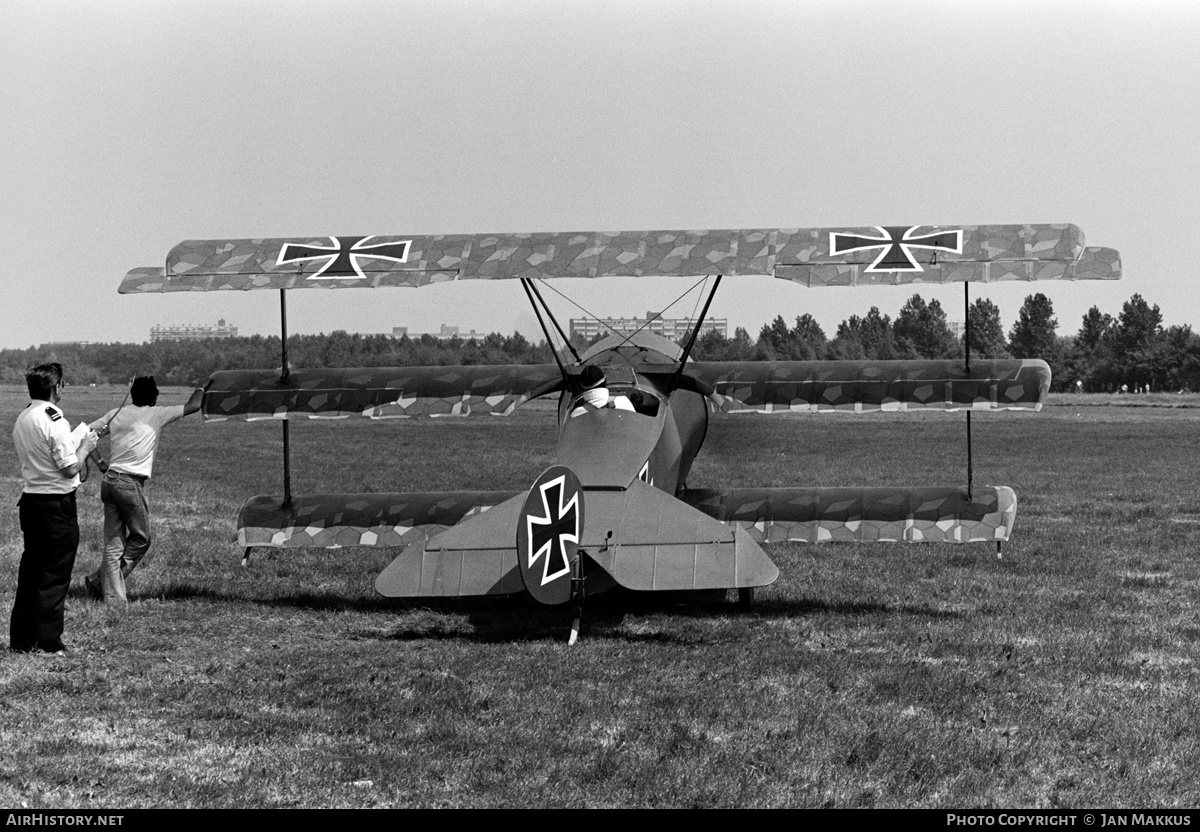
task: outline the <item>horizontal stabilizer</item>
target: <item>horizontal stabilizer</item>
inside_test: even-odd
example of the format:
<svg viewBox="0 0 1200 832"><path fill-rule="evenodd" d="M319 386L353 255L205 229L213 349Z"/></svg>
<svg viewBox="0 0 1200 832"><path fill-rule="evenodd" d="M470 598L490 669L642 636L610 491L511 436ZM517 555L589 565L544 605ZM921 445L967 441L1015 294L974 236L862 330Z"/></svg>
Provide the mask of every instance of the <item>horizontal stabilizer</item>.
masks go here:
<svg viewBox="0 0 1200 832"><path fill-rule="evenodd" d="M202 409L206 421L240 417L248 419L337 418L362 415L372 418L399 418L422 416L506 415L530 398L557 389L562 377L555 365L490 365L345 369L294 370L284 379L277 370L243 370L215 372L206 385Z"/></svg>
<svg viewBox="0 0 1200 832"><path fill-rule="evenodd" d="M742 530L717 522L666 493L636 480L628 490L585 491L588 517L580 548L621 586L632 590L653 591L743 588L768 585L778 577L778 569L757 544Z"/></svg>
<svg viewBox="0 0 1200 832"><path fill-rule="evenodd" d="M708 516L744 528L757 542L946 542L959 543L1009 540L1016 514L1016 497L1011 487L975 487L970 498L964 488L804 488L685 490L679 497Z"/></svg>
<svg viewBox="0 0 1200 832"><path fill-rule="evenodd" d="M385 597L450 597L523 593L526 588L519 572L515 542L517 525L527 493L521 492L484 513L470 517L460 524L431 537L413 542L376 578L375 590Z"/></svg>
<svg viewBox="0 0 1200 832"><path fill-rule="evenodd" d="M972 360L969 372L959 360L740 362L694 362L687 365L686 375L713 390L713 398L723 411L801 412L838 410L855 412L924 409L957 410L1040 409L1050 384L1050 369L1043 360Z"/></svg>
<svg viewBox="0 0 1200 832"><path fill-rule="evenodd" d="M587 516L579 549L621 586L636 590L686 590L753 587L769 584L778 577L778 569L745 531L722 524L650 485L635 481L629 489L583 490ZM376 590L389 597L425 597L494 594L524 591L525 585L519 573L516 547L518 526L527 495L523 493L427 540L414 541L377 579Z"/></svg>
<svg viewBox="0 0 1200 832"><path fill-rule="evenodd" d="M811 286L932 282L1064 279L1117 279L1120 275L1119 255L1111 249L1085 248L1081 229L1068 223L1037 225L852 227L840 228L700 230L312 237L264 239L189 240L171 249L162 272L137 268L126 276L119 289L121 293L266 289L410 287L461 279L572 278L638 276L767 275Z"/></svg>
<svg viewBox="0 0 1200 832"><path fill-rule="evenodd" d="M439 532L512 497L512 492L428 492L424 493L373 493L294 496L287 507L280 496L255 496L244 505L238 516L238 539L240 547L337 548L348 546L373 547L397 547Z"/></svg>

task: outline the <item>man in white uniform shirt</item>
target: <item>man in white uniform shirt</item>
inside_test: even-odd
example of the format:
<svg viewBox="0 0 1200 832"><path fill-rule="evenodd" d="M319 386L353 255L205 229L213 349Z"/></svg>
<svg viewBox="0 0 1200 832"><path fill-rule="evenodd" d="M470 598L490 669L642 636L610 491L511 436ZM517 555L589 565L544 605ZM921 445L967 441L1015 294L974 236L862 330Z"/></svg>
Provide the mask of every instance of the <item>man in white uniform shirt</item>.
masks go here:
<svg viewBox="0 0 1200 832"><path fill-rule="evenodd" d="M87 455L96 447L97 437L93 431L73 431L58 404L64 385L61 363L41 364L25 374L31 401L14 424L13 437L24 485L18 505L24 548L20 563L16 593L10 621L10 650L21 652L40 652L58 655L66 652L62 640L65 604L79 539L75 492L80 483L79 473L85 469Z"/></svg>
<svg viewBox="0 0 1200 832"><path fill-rule="evenodd" d="M125 580L146 553L151 543L149 510L144 491L145 482L151 477L154 458L161 429L173 421L200 410L204 390L197 388L185 405L157 407L158 389L153 377L135 377L130 390L130 405L110 411L90 425L93 430L102 431L106 428L111 438L110 459L101 486L101 497L104 508L104 545L100 569L85 578L86 589L94 597L103 597L107 603L126 603Z"/></svg>

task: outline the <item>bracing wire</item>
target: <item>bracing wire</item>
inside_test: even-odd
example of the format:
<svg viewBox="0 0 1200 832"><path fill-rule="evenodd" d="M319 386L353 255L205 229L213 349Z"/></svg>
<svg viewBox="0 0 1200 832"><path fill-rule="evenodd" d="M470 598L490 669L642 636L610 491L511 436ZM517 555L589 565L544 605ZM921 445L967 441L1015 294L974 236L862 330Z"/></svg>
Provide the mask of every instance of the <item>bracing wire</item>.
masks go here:
<svg viewBox="0 0 1200 832"><path fill-rule="evenodd" d="M571 298L552 286L542 278L537 278L538 282L544 283L548 289L554 292L588 316L606 326L612 333L622 338L622 345L629 343L633 337L647 327L654 319L649 319L632 332L624 333L618 330ZM660 316L698 287L707 282L710 276L704 275L659 312ZM693 310L693 320L695 315L695 310ZM697 296L697 305L700 300Z"/></svg>

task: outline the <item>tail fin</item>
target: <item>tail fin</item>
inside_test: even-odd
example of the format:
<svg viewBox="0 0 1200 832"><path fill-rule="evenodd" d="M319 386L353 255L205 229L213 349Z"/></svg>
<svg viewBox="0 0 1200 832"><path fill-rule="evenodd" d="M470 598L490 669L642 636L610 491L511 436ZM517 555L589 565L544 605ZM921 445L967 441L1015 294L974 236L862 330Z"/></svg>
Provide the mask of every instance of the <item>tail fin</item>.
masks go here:
<svg viewBox="0 0 1200 832"><path fill-rule="evenodd" d="M578 547L583 535L584 521L583 490L578 478L567 466L553 466L540 475L531 488L519 516L517 535L517 554L520 574L527 590L538 602L549 605L560 605L571 600L573 593L572 579L578 575Z"/></svg>

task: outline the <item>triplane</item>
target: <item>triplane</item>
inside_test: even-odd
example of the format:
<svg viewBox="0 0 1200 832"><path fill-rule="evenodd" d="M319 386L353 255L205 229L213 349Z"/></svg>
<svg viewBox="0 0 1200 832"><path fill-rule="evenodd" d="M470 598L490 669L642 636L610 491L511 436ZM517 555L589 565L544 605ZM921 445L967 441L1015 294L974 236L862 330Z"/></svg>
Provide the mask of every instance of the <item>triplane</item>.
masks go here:
<svg viewBox="0 0 1200 832"><path fill-rule="evenodd" d="M641 591L738 590L743 601L780 574L760 544L779 541L1004 542L1010 537L1016 512L1016 496L1009 486L975 486L971 475L970 416L972 410L1040 409L1051 378L1046 362L1033 360L895 361L698 362L689 358L715 293L724 278L765 274L811 287L954 282L970 283L1012 280L1120 278L1119 253L1086 246L1079 228L1066 224L356 237L187 241L172 249L164 268L134 269L123 280L121 293L267 289L280 291L283 338L282 370L216 372L207 383L202 410L206 419L283 419L284 494L250 498L238 516L238 538L247 555L253 547L397 547L403 550L375 580L383 596L412 598L527 593L544 604L576 604L574 641L584 598L615 586ZM561 342L550 365L291 370L287 359L286 294L288 289L413 287L466 278L519 280L550 343ZM527 491L293 495L290 483L288 419L507 414L531 398L558 396L558 460ZM966 487L693 489L685 484L712 412L876 411L912 409L967 410L968 460ZM681 345L646 331L608 336L580 354L571 345L539 292L543 280L610 276L693 276L711 287L695 325Z"/></svg>

